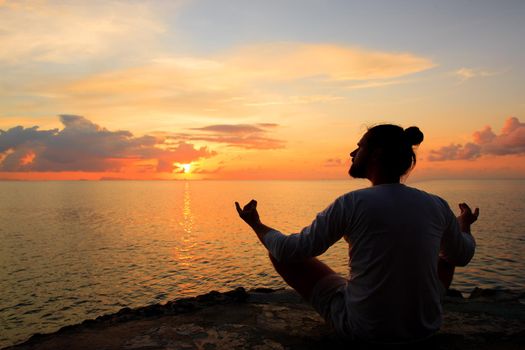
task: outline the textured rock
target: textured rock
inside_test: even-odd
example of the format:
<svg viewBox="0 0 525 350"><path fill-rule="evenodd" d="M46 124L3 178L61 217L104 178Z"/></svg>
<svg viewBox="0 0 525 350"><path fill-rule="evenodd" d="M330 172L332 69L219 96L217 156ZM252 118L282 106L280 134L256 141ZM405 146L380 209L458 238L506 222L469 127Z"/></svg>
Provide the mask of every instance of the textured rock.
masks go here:
<svg viewBox="0 0 525 350"><path fill-rule="evenodd" d="M344 343L338 339L309 305L305 304L295 292L288 290L277 290L259 289L248 292L241 288L225 293L212 292L193 298L181 299L162 305L155 305L134 309L125 308L114 314L101 316L94 320L89 320L77 325L65 327L55 333L46 335L35 335L26 342L9 349L132 349L136 350L155 349L337 349L347 348L360 349L370 348L370 344ZM476 289L468 299L464 299L460 293L451 293L445 300L444 326L438 334L423 344L419 343L413 347L436 349L525 349L525 307L523 303L524 293ZM396 348L394 345L383 348Z"/></svg>

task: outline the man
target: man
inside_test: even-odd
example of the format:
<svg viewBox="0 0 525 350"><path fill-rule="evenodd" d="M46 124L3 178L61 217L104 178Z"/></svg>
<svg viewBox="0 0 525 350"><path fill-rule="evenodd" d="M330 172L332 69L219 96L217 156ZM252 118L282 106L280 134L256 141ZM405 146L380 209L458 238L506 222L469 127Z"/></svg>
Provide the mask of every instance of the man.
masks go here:
<svg viewBox="0 0 525 350"><path fill-rule="evenodd" d="M369 179L372 187L346 193L338 198L298 234L285 235L261 222L254 199L242 208L235 202L239 215L255 232L270 254L270 258L276 270L290 286L311 302L315 309L333 326L337 333L346 338L380 342L410 342L427 338L439 329L442 319L441 298L450 284L455 266L465 266L474 255L475 241L470 232L470 225L478 219L479 208L472 212L466 203L459 204L461 214L456 218L445 201L437 196L404 185L399 182L415 165L416 159L413 148L423 142L423 135L417 127L404 129L395 125L384 124L370 128L358 143L358 148L351 153L352 163L349 173L352 177ZM316 258L343 236L349 244L350 279L346 280Z"/></svg>

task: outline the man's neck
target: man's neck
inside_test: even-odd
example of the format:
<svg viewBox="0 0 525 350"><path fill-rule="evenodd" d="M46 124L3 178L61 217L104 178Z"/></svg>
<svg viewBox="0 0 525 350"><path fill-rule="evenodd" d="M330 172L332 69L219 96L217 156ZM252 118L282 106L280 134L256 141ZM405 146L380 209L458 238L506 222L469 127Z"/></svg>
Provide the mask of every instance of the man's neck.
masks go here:
<svg viewBox="0 0 525 350"><path fill-rule="evenodd" d="M385 184L399 184L400 182L400 178L390 178L378 175L374 175L376 176L371 176L367 178L372 182L372 184L373 186Z"/></svg>

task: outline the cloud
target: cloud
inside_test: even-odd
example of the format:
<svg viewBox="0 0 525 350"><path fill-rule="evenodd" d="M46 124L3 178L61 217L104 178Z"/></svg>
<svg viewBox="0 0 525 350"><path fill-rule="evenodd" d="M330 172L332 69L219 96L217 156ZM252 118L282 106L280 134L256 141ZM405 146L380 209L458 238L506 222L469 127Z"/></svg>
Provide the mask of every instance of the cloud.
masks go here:
<svg viewBox="0 0 525 350"><path fill-rule="evenodd" d="M255 102L246 101L245 104L247 106L265 106L288 105L294 105L309 104L330 102L345 99L341 96L329 95L306 95L304 96L273 96L269 99L260 99Z"/></svg>
<svg viewBox="0 0 525 350"><path fill-rule="evenodd" d="M464 160L468 159L471 160L477 158L481 155L481 147L473 143L468 143L464 145L458 144L451 144L447 146L444 146L437 150L431 150L428 159L431 161L458 160Z"/></svg>
<svg viewBox="0 0 525 350"><path fill-rule="evenodd" d="M478 77L485 77L492 76L496 74L495 72L491 72L479 69L468 68L462 67L454 72L454 74L458 77L459 77L460 81L463 82L470 79Z"/></svg>
<svg viewBox="0 0 525 350"><path fill-rule="evenodd" d="M38 130L38 127L36 126L28 128L23 128L22 126L18 126L12 128L7 131L0 130L0 153L4 153L10 149L15 149L25 144L30 143L37 143L40 141L44 141L48 139L57 133L58 129L43 131Z"/></svg>
<svg viewBox="0 0 525 350"><path fill-rule="evenodd" d="M19 1L6 1L0 4L0 61L13 63L28 62L41 62L66 63L95 58L102 58L121 53L139 52L165 30L156 18L152 8L147 2L106 1L96 0L85 2L78 1L74 2L46 0L39 1L21 0Z"/></svg>
<svg viewBox="0 0 525 350"><path fill-rule="evenodd" d="M260 133L265 131L259 127L252 125L242 124L232 125L224 124L222 125L212 125L204 127L198 128L192 128L192 130L196 130L216 132L220 133L233 134L247 134Z"/></svg>
<svg viewBox="0 0 525 350"><path fill-rule="evenodd" d="M165 139L147 135L140 137L136 137L127 130L110 131L95 124L83 117L74 115L61 115L60 120L64 127L60 130L38 130L38 127L25 128L18 126L5 131L0 129L0 171L19 171L50 172L73 171L98 172L110 171L117 172L130 168L140 171L173 172L175 163L187 163L203 158L208 158L217 154L206 147L195 148L193 144L182 141L175 144L166 144Z"/></svg>
<svg viewBox="0 0 525 350"><path fill-rule="evenodd" d="M169 81L176 82L176 86L191 87L206 87L212 90L222 89L257 81L258 82L270 81L277 82L290 81L307 78L317 78L321 81L370 80L394 78L426 70L436 65L428 59L408 53L399 53L375 51L338 45L289 43L269 43L267 44L243 46L229 51L223 54L206 57L173 55L151 60L150 64L107 73L99 76L94 76L78 83L91 89L112 87L117 88L120 82L132 83L131 87L154 86L171 86L164 84Z"/></svg>
<svg viewBox="0 0 525 350"><path fill-rule="evenodd" d="M243 47L235 51L224 60L228 65L233 66L253 77L266 80L282 80L297 79L309 77L319 77L326 80L363 80L393 78L433 68L434 64L428 59L408 53L384 52L331 44L276 43L269 43Z"/></svg>
<svg viewBox="0 0 525 350"><path fill-rule="evenodd" d="M284 148L286 143L285 141L266 136L268 129L273 129L279 126L273 123L260 123L258 124L227 124L211 125L203 127L189 129L200 133L190 134L180 134L175 138L182 138L194 141L204 141L225 144L230 147L234 147L246 149L259 149L259 150Z"/></svg>
<svg viewBox="0 0 525 350"><path fill-rule="evenodd" d="M279 126L278 124L274 123L258 123L257 125L262 127L265 128L275 128Z"/></svg>
<svg viewBox="0 0 525 350"><path fill-rule="evenodd" d="M431 150L428 160L433 161L456 160L470 160L475 159L483 155L502 155L525 154L525 123L521 123L516 117L511 117L506 120L500 134L495 134L490 126L486 126L482 130L474 132L473 137L473 141L463 145L459 144L452 144L448 146L444 146L437 150Z"/></svg>
<svg viewBox="0 0 525 350"><path fill-rule="evenodd" d="M188 1L125 1L115 0L71 1L49 0L4 1L0 9L0 68L4 68L0 80L0 102L9 115L50 114L58 105L67 110L74 110L93 115L106 113L122 120L138 119L146 115L161 119L167 115L197 118L216 116L241 117L258 110L281 106L333 103L345 99L352 89L396 84L401 80L396 78L430 69L435 65L430 59L410 52L381 51L327 43L278 42L238 46L203 54L185 51L184 31L177 31L177 13Z"/></svg>
<svg viewBox="0 0 525 350"><path fill-rule="evenodd" d="M325 160L324 165L326 167L340 167L344 165L344 163L342 159L338 158L330 158Z"/></svg>
<svg viewBox="0 0 525 350"><path fill-rule="evenodd" d="M202 174L206 175L211 174L215 174L219 173L223 168L224 170L224 166L218 166L218 167L211 169L203 169L199 167L195 167L197 168L191 170L192 173L197 174Z"/></svg>
<svg viewBox="0 0 525 350"><path fill-rule="evenodd" d="M204 56L168 54L150 60L143 64L91 75L80 79L56 83L44 89L48 93L81 107L125 105L136 111L138 107L159 110L174 111L178 113L197 112L209 115L217 110L232 116L231 110L244 114L254 107L278 105L329 103L346 98L332 93L336 89L346 92L355 89L401 83L397 78L432 68L435 64L428 59L413 54L375 51L338 45L289 43L270 43L262 45L252 45L235 48L223 53ZM284 91L298 91L297 84L307 84L309 93L302 95L290 95Z"/></svg>

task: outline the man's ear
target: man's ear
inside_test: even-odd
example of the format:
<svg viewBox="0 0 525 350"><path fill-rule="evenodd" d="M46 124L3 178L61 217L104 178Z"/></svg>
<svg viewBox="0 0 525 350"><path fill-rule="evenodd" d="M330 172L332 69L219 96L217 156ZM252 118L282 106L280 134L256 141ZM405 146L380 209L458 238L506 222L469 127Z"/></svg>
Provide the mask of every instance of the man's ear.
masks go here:
<svg viewBox="0 0 525 350"><path fill-rule="evenodd" d="M385 165L385 151L381 149L376 149L368 155L367 164L366 162L367 167L367 171L368 173L373 172L382 171Z"/></svg>

